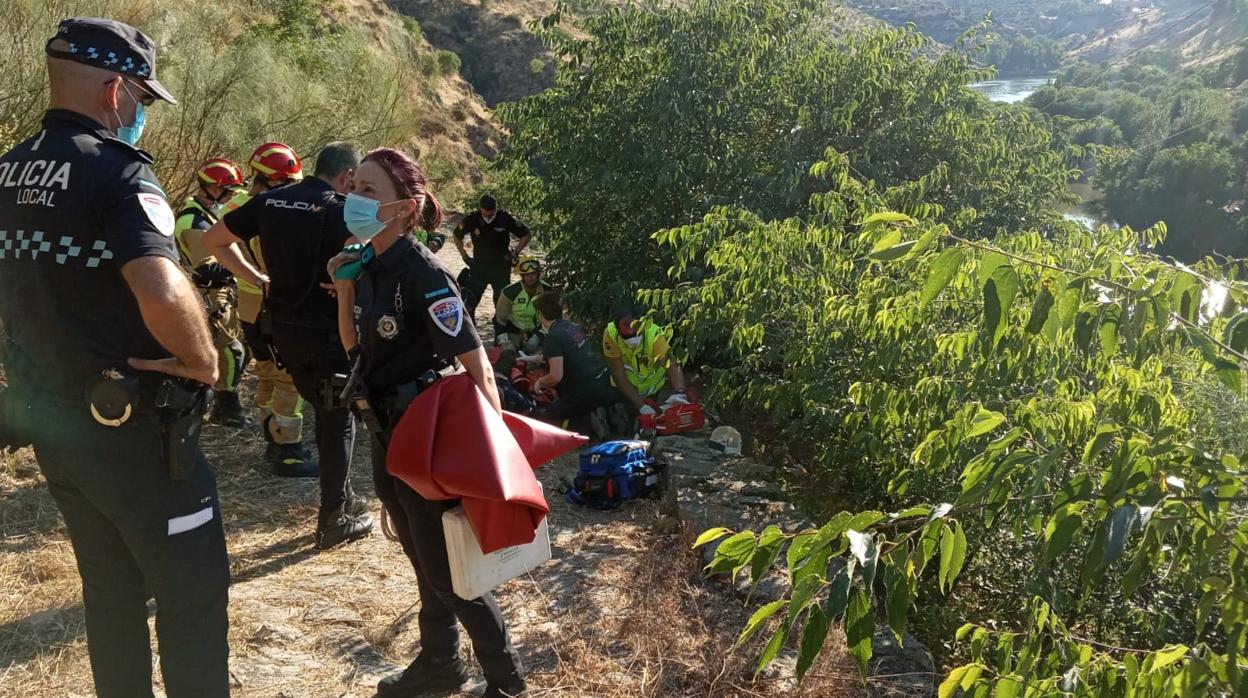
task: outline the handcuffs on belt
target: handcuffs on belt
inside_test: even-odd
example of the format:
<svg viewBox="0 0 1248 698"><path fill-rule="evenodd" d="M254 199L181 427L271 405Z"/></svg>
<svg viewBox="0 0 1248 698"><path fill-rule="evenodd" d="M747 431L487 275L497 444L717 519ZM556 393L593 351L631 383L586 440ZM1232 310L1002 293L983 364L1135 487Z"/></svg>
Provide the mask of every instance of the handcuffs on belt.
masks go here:
<svg viewBox="0 0 1248 698"><path fill-rule="evenodd" d="M157 384L150 381L154 376L128 375L110 368L86 388L86 399L92 419L105 427L118 428L130 421L137 410L149 409L160 419L163 451L169 470L170 477L175 480L187 480L194 471L199 436L202 429L202 418L211 406L212 392L209 387L193 381L162 376Z"/></svg>

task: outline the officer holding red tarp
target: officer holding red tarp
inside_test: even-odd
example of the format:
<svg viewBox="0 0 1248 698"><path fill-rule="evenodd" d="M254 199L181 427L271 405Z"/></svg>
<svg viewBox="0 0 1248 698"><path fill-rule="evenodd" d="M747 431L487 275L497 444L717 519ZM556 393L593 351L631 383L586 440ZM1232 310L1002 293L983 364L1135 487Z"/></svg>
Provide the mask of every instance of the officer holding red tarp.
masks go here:
<svg viewBox="0 0 1248 698"><path fill-rule="evenodd" d="M415 229L434 230L441 221L441 210L419 165L397 150L383 148L369 153L360 164L344 209L344 221L353 236L368 246L344 253L329 263L339 293L339 318L355 317L354 332L343 330L345 348L357 359L357 374L367 398L364 420L374 431L372 448L376 491L415 570L420 591L421 653L404 672L382 679L376 695L387 698L458 690L468 679L468 672L458 655L458 621L466 628L487 681L486 697L521 696L526 691L521 666L498 605L490 595L467 601L454 594L441 518L459 500L429 500L386 470L387 443L397 423L415 396L462 365L494 412L500 409L494 374L455 281L445 266L412 233ZM352 314L346 314L346 303L353 303Z"/></svg>

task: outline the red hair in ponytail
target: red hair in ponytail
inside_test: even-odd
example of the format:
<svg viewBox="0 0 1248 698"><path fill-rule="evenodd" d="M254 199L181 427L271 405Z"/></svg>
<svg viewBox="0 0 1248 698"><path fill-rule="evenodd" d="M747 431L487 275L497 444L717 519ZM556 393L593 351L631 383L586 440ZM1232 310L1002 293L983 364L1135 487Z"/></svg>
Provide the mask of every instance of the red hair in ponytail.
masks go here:
<svg viewBox="0 0 1248 698"><path fill-rule="evenodd" d="M375 162L387 173L400 197L421 200L420 209L413 218L412 229L419 227L428 231L436 230L442 220L442 208L436 198L428 189L428 183L424 171L417 162L401 151L391 148L379 148L370 152L363 158L363 162Z"/></svg>

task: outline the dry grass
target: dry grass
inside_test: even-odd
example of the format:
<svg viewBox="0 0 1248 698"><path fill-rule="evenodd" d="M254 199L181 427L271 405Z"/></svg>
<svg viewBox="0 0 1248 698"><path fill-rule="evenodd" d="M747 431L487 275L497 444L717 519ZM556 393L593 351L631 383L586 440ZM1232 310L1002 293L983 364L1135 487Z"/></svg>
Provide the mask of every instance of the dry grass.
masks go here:
<svg viewBox="0 0 1248 698"><path fill-rule="evenodd" d="M749 612L726 596L723 586L700 582L687 535L659 536L651 530L656 505L643 501L620 511L606 513L574 509L553 497L551 519L555 560L525 578L508 584L499 595L537 696L706 696L855 695L860 691L851 666L839 650L824 660L798 695L784 676L750 683L754 646L733 654L731 644ZM378 537L323 554L312 551L310 534L316 485L311 481L279 481L248 466L262 446L252 435L210 430L205 445L218 470L234 580L231 596L231 646L235 696L370 696L377 678L400 667L417 652L419 639L414 620L419 601L410 567L397 546ZM0 562L0 694L45 698L91 694L77 573L59 518L26 453L3 466L0 526L4 547ZM569 458L541 473L549 492L573 466ZM372 492L364 467L355 467L354 484L362 492ZM356 463L366 462L360 446Z"/></svg>

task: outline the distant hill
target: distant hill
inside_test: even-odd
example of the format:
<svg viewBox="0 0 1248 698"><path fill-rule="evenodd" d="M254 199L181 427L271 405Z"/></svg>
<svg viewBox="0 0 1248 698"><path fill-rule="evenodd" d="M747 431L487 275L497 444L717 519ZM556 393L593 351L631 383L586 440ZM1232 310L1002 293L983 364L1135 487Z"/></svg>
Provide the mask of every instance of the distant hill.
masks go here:
<svg viewBox="0 0 1248 698"><path fill-rule="evenodd" d="M1080 43L1130 19L1134 11L1133 3L1116 0L979 0L848 0L847 4L870 15L895 25L914 23L917 29L943 43L951 43L968 28L981 21L991 11L997 31L1031 37L1039 36Z"/></svg>
<svg viewBox="0 0 1248 698"><path fill-rule="evenodd" d="M1008 39L1016 37L1051 39L1064 51L1067 59L1095 61L1111 60L1146 50L1174 51L1179 66L1203 65L1227 58L1248 39L1248 2L1243 0L848 0L849 5L891 24L914 23L919 30L946 44L992 12L993 31Z"/></svg>
<svg viewBox="0 0 1248 698"><path fill-rule="evenodd" d="M1211 2L1192 0L1171 0L1156 3L1133 14L1129 21L1122 22L1100 36L1085 42L1070 53L1071 57L1092 61L1110 60L1143 50L1159 49L1176 53L1180 67L1187 67L1215 63L1228 58L1245 45L1248 34L1248 3L1243 0L1218 0Z"/></svg>

